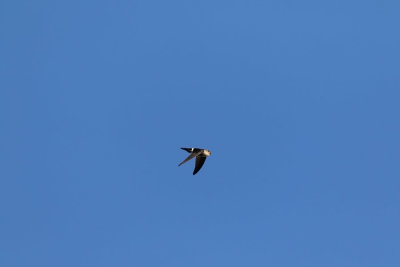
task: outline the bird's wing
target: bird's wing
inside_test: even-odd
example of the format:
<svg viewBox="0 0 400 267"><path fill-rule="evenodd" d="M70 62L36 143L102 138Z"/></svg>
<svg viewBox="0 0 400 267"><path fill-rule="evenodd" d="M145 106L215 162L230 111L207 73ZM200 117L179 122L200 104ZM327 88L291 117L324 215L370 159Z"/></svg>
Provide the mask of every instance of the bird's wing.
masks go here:
<svg viewBox="0 0 400 267"><path fill-rule="evenodd" d="M180 166L193 158L200 154L200 152L196 152L198 153L191 153L185 160L181 162L178 166Z"/></svg>
<svg viewBox="0 0 400 267"><path fill-rule="evenodd" d="M200 157L196 157L195 170L194 168L193 175L194 175L201 169L206 159L206 157L204 157L198 156Z"/></svg>

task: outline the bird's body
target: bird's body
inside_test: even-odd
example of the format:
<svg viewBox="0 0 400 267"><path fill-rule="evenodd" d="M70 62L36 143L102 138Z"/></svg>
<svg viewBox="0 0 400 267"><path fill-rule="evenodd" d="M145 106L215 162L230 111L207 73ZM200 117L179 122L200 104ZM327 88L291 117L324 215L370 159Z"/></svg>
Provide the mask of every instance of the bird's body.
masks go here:
<svg viewBox="0 0 400 267"><path fill-rule="evenodd" d="M193 172L193 176L194 175L200 170L204 163L207 157L211 155L211 153L210 151L206 149L196 148L180 148L186 151L191 154L183 161L178 165L180 166L190 160L195 157L196 159L195 168Z"/></svg>

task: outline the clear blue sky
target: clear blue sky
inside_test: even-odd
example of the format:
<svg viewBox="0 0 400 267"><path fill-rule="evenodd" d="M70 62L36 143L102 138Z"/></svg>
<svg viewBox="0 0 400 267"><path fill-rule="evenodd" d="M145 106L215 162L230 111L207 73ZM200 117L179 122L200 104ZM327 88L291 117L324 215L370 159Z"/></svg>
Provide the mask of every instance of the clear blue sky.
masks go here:
<svg viewBox="0 0 400 267"><path fill-rule="evenodd" d="M342 266L400 266L400 33L400 1L207 1L80 1L19 1L3 0L0 6L0 265L5 267L136 266L162 267L215 266L333 267ZM194 162L177 166L187 155L181 146L209 148L213 153L197 176L192 175Z"/></svg>

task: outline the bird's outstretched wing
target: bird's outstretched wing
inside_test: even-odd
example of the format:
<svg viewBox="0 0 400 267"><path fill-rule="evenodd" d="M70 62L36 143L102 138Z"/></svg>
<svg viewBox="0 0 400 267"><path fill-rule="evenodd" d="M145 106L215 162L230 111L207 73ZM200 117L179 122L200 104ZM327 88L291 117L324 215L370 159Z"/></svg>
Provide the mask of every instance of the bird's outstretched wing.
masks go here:
<svg viewBox="0 0 400 267"><path fill-rule="evenodd" d="M178 166L180 166L193 158L200 154L200 152L196 152L198 153L191 153L185 160L181 162Z"/></svg>
<svg viewBox="0 0 400 267"><path fill-rule="evenodd" d="M195 170L194 168L193 175L194 175L201 169L206 159L206 157L204 157L198 156L200 157L196 157Z"/></svg>

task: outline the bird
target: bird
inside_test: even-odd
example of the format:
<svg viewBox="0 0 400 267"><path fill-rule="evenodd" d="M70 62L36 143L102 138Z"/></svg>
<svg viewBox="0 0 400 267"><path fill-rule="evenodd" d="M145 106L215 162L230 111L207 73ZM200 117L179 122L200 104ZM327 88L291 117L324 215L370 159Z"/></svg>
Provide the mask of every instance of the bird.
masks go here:
<svg viewBox="0 0 400 267"><path fill-rule="evenodd" d="M191 154L177 166L180 166L195 157L196 157L195 167L193 173L194 176L202 167L207 157L211 155L211 151L206 149L198 148L188 148L182 147L181 149L186 151Z"/></svg>

